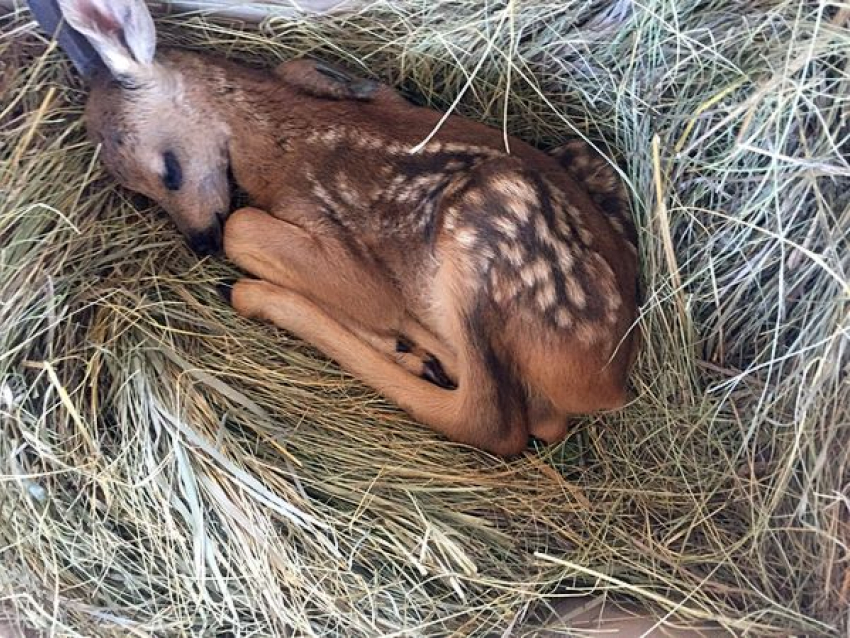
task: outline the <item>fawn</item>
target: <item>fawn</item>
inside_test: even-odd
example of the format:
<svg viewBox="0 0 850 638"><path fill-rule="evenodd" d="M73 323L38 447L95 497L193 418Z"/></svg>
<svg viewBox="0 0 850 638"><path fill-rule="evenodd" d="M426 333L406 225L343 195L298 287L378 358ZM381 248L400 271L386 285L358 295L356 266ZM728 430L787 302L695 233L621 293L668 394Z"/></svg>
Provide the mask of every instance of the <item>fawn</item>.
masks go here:
<svg viewBox="0 0 850 638"><path fill-rule="evenodd" d="M613 169L580 140L548 154L512 137L506 154L502 132L456 115L448 118L428 142L411 152L436 126L442 114L411 104L391 88L321 62L301 58L268 70L257 70L208 55L176 50L157 53L153 20L142 0L59 0L61 13L71 28L60 31L59 43L91 81L86 124L108 170L121 184L160 203L199 254L223 251L228 259L253 276L236 281L225 295L240 315L271 322L309 342L421 422L452 440L508 457L524 450L530 435L551 443L566 437L569 415L620 408L626 400L627 377L636 352L637 276L636 230L629 216L625 190ZM252 205L230 213L229 175L248 194ZM29 2L44 26L57 25L60 15L51 2Z"/></svg>

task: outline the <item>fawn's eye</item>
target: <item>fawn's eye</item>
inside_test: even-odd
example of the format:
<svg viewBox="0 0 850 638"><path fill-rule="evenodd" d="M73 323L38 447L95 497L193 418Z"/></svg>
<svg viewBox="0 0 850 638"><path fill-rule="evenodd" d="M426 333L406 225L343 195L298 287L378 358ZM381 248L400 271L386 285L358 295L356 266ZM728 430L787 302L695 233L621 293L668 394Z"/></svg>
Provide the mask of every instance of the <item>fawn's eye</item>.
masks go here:
<svg viewBox="0 0 850 638"><path fill-rule="evenodd" d="M170 151L166 151L163 155L164 167L164 172L162 178L163 183L168 190L175 191L181 188L183 180L181 166L174 153Z"/></svg>

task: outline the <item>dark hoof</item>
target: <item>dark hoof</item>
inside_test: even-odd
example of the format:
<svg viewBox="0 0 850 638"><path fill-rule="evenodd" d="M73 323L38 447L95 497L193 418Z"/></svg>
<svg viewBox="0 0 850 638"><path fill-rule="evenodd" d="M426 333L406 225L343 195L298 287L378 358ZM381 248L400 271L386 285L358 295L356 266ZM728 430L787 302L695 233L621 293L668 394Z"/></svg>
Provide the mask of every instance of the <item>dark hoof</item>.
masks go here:
<svg viewBox="0 0 850 638"><path fill-rule="evenodd" d="M434 356L429 354L427 358L423 360L423 370L422 377L434 384L445 389L454 390L457 388L456 383L448 377L439 361Z"/></svg>
<svg viewBox="0 0 850 638"><path fill-rule="evenodd" d="M217 285L216 289L219 295L228 305L232 305L232 296L233 286L236 280L225 280Z"/></svg>

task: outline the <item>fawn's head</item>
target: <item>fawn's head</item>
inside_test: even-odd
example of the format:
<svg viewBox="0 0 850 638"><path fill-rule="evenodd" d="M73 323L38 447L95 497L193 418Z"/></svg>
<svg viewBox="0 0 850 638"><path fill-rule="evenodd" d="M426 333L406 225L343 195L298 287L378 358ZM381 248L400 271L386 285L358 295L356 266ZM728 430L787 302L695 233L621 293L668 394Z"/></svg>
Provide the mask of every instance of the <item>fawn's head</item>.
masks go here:
<svg viewBox="0 0 850 638"><path fill-rule="evenodd" d="M165 209L195 251L205 255L221 248L222 226L230 205L228 169L227 129L205 95L202 84L167 58L155 60L156 34L152 18L143 0L58 0L62 15L75 32L64 33L58 40L80 70L90 77L92 90L86 108L87 127L91 138L101 146L101 158L110 173L125 187L149 197ZM30 0L31 5L36 11L37 0Z"/></svg>

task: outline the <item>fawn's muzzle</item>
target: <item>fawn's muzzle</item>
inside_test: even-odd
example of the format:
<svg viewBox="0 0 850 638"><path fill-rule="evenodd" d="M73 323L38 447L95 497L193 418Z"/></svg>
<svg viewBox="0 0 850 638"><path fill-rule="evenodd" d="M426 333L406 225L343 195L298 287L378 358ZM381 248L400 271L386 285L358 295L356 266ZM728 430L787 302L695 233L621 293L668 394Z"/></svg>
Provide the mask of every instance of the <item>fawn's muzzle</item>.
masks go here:
<svg viewBox="0 0 850 638"><path fill-rule="evenodd" d="M208 227L201 231L187 233L187 241L191 249L200 256L205 256L219 254L223 247L223 222L226 216L222 213L215 214L215 221Z"/></svg>

